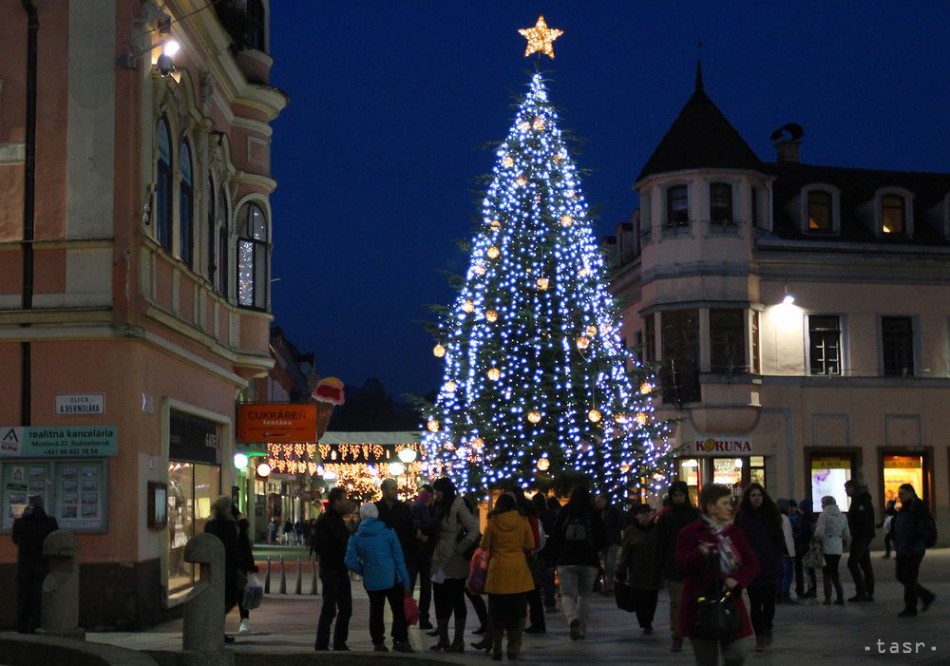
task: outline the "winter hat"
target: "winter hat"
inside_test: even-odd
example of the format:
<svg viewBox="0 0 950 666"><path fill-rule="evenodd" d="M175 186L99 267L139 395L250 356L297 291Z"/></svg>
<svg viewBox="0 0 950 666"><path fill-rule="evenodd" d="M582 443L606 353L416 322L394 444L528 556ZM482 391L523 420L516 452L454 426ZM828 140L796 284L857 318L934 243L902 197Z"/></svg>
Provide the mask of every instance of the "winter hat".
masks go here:
<svg viewBox="0 0 950 666"><path fill-rule="evenodd" d="M824 496L821 500L822 507L833 505L837 505L835 498L832 496Z"/></svg>
<svg viewBox="0 0 950 666"><path fill-rule="evenodd" d="M378 519L379 515L378 509L374 503L370 502L363 504L360 508L359 512L360 518L364 520L370 518Z"/></svg>

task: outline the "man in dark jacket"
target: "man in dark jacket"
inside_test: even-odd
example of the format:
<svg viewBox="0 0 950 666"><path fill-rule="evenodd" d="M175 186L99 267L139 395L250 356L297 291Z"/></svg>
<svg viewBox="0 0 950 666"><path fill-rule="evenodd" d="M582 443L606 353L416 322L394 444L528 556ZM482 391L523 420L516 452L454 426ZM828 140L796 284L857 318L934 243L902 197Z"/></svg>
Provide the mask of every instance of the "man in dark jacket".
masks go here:
<svg viewBox="0 0 950 666"><path fill-rule="evenodd" d="M847 600L851 602L864 602L873 600L874 588L874 574L870 557L870 544L875 535L875 521L873 504L868 489L853 478L845 483L845 490L851 501L847 516L851 540L850 551L847 565L855 583L856 594Z"/></svg>
<svg viewBox="0 0 950 666"><path fill-rule="evenodd" d="M920 565L926 552L929 531L935 529L927 504L918 497L913 487L909 484L904 484L899 487L898 493L901 503L901 509L895 516L893 529L896 558L896 578L904 587L904 610L899 613L898 617L912 617L917 615L918 599L922 602L922 610L926 612L937 597L934 593L920 585L918 581Z"/></svg>
<svg viewBox="0 0 950 666"><path fill-rule="evenodd" d="M21 517L15 519L12 528L12 541L18 546L17 559L17 630L21 633L34 633L40 625L41 614L42 585L49 569L48 558L43 556L43 542L49 534L58 529L57 520L45 514L43 497L39 495L29 497L29 503Z"/></svg>
<svg viewBox="0 0 950 666"><path fill-rule="evenodd" d="M350 511L345 489L337 487L332 489L328 496L328 507L317 520L314 533L319 563L319 572L323 593L323 602L316 635L315 650L325 651L330 649L330 627L336 617L333 635L333 650L347 651L348 626L352 611L352 594L349 574L344 561L350 533L343 516Z"/></svg>
<svg viewBox="0 0 950 666"><path fill-rule="evenodd" d="M657 538L656 553L660 560L659 564L668 582L670 599L670 623L672 634L671 650L677 652L682 651L683 635L679 626L682 577L675 567L675 547L678 533L682 528L698 519L701 513L691 504L687 484L681 481L672 483L669 489L670 506L657 522Z"/></svg>
<svg viewBox="0 0 950 666"><path fill-rule="evenodd" d="M398 485L396 479L388 478L382 481L380 487L382 498L375 503L378 510L379 518L388 528L393 529L399 540L407 567L411 569L415 566L414 557L415 528L411 509L407 504L398 499Z"/></svg>

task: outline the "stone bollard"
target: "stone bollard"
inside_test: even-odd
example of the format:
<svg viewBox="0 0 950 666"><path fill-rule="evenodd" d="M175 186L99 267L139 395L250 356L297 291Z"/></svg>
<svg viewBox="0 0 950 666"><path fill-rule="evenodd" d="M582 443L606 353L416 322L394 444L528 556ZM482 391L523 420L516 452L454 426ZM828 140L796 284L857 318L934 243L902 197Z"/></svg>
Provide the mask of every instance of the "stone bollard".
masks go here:
<svg viewBox="0 0 950 666"><path fill-rule="evenodd" d="M78 626L79 610L79 574L77 558L78 552L77 541L74 534L65 530L56 530L48 535L43 543L43 555L49 558L49 572L42 583L41 626L43 633L81 640L85 638L85 631Z"/></svg>
<svg viewBox="0 0 950 666"><path fill-rule="evenodd" d="M295 587L295 595L302 595L302 579L303 573L301 565L301 560L299 557L296 559L297 569L297 575Z"/></svg>
<svg viewBox="0 0 950 666"><path fill-rule="evenodd" d="M285 565L283 556L279 557L280 569L280 573L279 594L287 594L286 581Z"/></svg>
<svg viewBox="0 0 950 666"><path fill-rule="evenodd" d="M183 619L183 651L208 652L222 651L224 645L225 623L224 611L225 601L225 587L224 574L225 552L221 540L213 534L201 533L188 540L184 552L184 561L199 564L200 576L185 600Z"/></svg>
<svg viewBox="0 0 950 666"><path fill-rule="evenodd" d="M270 594L271 580L271 557L267 555L266 566L266 572L264 586L264 594Z"/></svg>

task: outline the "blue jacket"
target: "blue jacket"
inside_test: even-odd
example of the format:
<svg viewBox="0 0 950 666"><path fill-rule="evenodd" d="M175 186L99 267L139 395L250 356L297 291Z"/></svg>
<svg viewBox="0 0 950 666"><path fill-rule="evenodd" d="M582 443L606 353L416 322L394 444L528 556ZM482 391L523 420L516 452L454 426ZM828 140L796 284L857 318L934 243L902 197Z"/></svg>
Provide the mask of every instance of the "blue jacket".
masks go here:
<svg viewBox="0 0 950 666"><path fill-rule="evenodd" d="M399 582L408 589L410 579L405 563L400 542L395 532L378 519L365 517L360 523L356 533L349 540L346 552L345 561L347 568L362 576L365 590L370 591L388 590Z"/></svg>

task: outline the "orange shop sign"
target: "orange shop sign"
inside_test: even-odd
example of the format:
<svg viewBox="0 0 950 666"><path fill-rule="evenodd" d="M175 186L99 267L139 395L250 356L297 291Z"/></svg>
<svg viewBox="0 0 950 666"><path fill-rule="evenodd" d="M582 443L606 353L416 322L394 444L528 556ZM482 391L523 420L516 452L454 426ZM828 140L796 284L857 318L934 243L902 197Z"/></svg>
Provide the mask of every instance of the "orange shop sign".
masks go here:
<svg viewBox="0 0 950 666"><path fill-rule="evenodd" d="M256 403L238 405L238 442L317 442L316 415L316 404Z"/></svg>

